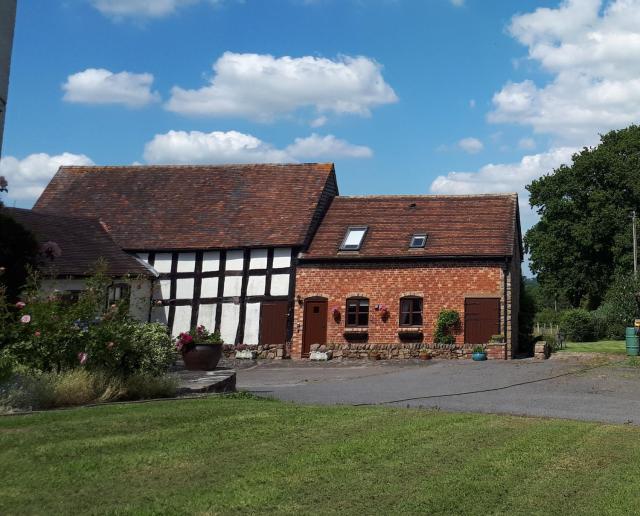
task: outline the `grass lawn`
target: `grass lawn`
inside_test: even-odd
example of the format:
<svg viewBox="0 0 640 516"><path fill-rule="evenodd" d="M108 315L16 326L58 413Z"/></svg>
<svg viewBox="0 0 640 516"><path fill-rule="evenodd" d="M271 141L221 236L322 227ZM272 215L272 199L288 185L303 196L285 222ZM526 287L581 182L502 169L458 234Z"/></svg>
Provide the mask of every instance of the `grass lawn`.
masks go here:
<svg viewBox="0 0 640 516"><path fill-rule="evenodd" d="M603 340L603 341L575 343L567 341L565 349L559 350L557 352L591 352L613 354L626 354L625 340L615 341L609 341Z"/></svg>
<svg viewBox="0 0 640 516"><path fill-rule="evenodd" d="M636 487L640 471L640 428L568 421L402 409L298 406L269 400L208 398L188 401L112 406L0 418L0 462L3 476L0 485L0 514L75 514L79 513L184 514L236 514L243 513L336 514L450 513L461 514L607 514L640 513L640 490Z"/></svg>

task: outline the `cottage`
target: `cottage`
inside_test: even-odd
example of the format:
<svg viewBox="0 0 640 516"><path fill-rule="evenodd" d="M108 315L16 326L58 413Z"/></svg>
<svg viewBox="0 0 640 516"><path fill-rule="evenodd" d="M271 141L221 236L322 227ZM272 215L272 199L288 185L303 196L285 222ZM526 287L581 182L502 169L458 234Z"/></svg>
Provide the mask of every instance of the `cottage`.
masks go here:
<svg viewBox="0 0 640 516"><path fill-rule="evenodd" d="M434 196L389 196L335 197L308 250L299 259L296 277L296 304L292 354L294 358L306 357L320 346L330 349L338 356L363 357L373 350L381 357L415 357L419 349L428 348L435 354L466 355L474 344L487 344L495 334L501 336L505 343L491 346L490 356L494 358L511 358L517 351L518 307L522 252L517 194L507 195ZM456 310L461 320L453 330L454 343L444 346L434 341L434 327L442 309Z"/></svg>
<svg viewBox="0 0 640 516"><path fill-rule="evenodd" d="M75 300L85 288L86 279L92 272L99 260L104 260L106 267L105 273L113 280L108 289L106 303L125 299L129 300L129 312L132 317L144 321L148 320L151 307L150 301L152 286L156 273L139 259L124 252L114 242L98 220L41 213L30 210L13 208L3 208L3 212L10 216L33 234L42 248L38 265L43 277L40 286L43 293L48 294L56 292L71 301Z"/></svg>
<svg viewBox="0 0 640 516"><path fill-rule="evenodd" d="M225 343L263 344L283 346L291 339L294 284L298 253L306 249L331 200L338 192L333 164L296 164L289 165L153 166L93 167L61 167L34 206L36 213L98 218L118 247L141 260L159 274L152 293L151 320L166 323L175 335L197 324L219 330Z"/></svg>

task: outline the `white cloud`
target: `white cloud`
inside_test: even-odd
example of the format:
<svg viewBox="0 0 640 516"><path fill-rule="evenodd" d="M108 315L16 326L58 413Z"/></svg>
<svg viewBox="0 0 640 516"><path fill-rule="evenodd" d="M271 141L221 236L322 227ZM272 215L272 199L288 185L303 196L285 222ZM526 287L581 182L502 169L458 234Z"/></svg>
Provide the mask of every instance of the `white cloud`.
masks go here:
<svg viewBox="0 0 640 516"><path fill-rule="evenodd" d="M535 219L535 215L528 206L528 193L524 187L533 180L551 172L560 165L570 163L572 155L580 150L578 148L566 147L557 147L543 153L524 156L519 162L504 164L487 164L475 172L450 172L445 175L438 176L431 184L430 189L431 193L448 194L465 194L517 192L519 196L523 226L529 227Z"/></svg>
<svg viewBox="0 0 640 516"><path fill-rule="evenodd" d="M369 147L352 144L344 140L339 139L332 135L321 136L314 133L310 136L305 138L296 138L293 144L289 145L285 150L293 157L302 159L333 158L369 158L373 155L373 151Z"/></svg>
<svg viewBox="0 0 640 516"><path fill-rule="evenodd" d="M528 48L528 57L552 75L552 80L547 84L539 86L530 80L507 84L493 97L494 109L489 115L489 121L499 123L508 122L531 126L535 132L555 135L558 142L573 142L579 144L596 143L598 133L625 126L640 120L640 60L636 59L640 52L640 0L614 0L605 4L600 0L565 0L557 9L539 8L531 13L515 16L508 28L513 37Z"/></svg>
<svg viewBox="0 0 640 516"><path fill-rule="evenodd" d="M144 159L150 163L219 163L292 162L302 159L317 159L321 158L331 160L342 157L351 158L365 158L372 156L372 151L368 147L353 145L332 135L320 136L315 133L306 138L299 138L286 148L280 149L251 135L234 131L205 133L197 131L169 131L168 133L156 135L144 148Z"/></svg>
<svg viewBox="0 0 640 516"><path fill-rule="evenodd" d="M366 57L341 56L335 60L310 56L297 58L255 54L241 54L226 52L213 65L214 75L207 86L197 89L186 89L176 86L172 88L171 97L165 107L170 111L190 116L241 117L255 120L268 121L303 108L314 108L320 114L327 113L368 115L373 107L398 101L396 94L383 78L381 65Z"/></svg>
<svg viewBox="0 0 640 516"><path fill-rule="evenodd" d="M327 117L323 115L318 117L311 121L310 126L314 128L317 128L323 126L328 122L328 118Z"/></svg>
<svg viewBox="0 0 640 516"><path fill-rule="evenodd" d="M527 137L519 140L518 144L518 148L525 150L531 150L535 148L536 147L536 143L534 139L529 137Z"/></svg>
<svg viewBox="0 0 640 516"><path fill-rule="evenodd" d="M117 73L104 69L89 68L83 71L70 75L62 87L65 92L63 99L68 102L91 104L120 104L130 107L141 107L150 103L160 100L159 94L150 90L154 79L153 75L148 73L131 73L126 71Z"/></svg>
<svg viewBox="0 0 640 516"><path fill-rule="evenodd" d="M175 13L178 9L199 3L202 0L91 0L91 4L104 15L115 19L132 18L161 18ZM222 3L222 0L207 0L212 4L216 5Z"/></svg>
<svg viewBox="0 0 640 516"><path fill-rule="evenodd" d="M21 160L11 156L7 156L0 158L0 174L6 178L9 184L9 192L5 202L6 206L11 206L14 200L21 205L31 205L41 193L60 166L67 165L74 165L79 166L92 165L93 161L84 154L74 154L66 152L58 155L51 155L44 153L32 154Z"/></svg>
<svg viewBox="0 0 640 516"><path fill-rule="evenodd" d="M453 6L457 7L461 7L465 4L465 0L450 0L450 2Z"/></svg>
<svg viewBox="0 0 640 516"><path fill-rule="evenodd" d="M473 137L467 137L469 138L464 138L460 140L457 144L459 148L468 153L473 154L477 153L483 150L484 146L482 142L478 139Z"/></svg>

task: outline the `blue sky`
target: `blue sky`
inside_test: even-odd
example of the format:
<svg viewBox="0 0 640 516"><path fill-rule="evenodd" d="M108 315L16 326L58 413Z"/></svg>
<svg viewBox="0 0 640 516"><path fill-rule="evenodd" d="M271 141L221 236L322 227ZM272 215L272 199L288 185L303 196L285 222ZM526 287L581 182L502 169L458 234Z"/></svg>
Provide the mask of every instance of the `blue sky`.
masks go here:
<svg viewBox="0 0 640 516"><path fill-rule="evenodd" d="M640 116L640 2L636 0L499 1L495 0L29 0L18 7L1 173L8 177L10 190L5 204L29 207L59 164L200 163L238 161L335 161L341 194L520 192L525 228L536 219L526 206L525 184L568 159L580 146L595 144L599 132L636 122Z"/></svg>

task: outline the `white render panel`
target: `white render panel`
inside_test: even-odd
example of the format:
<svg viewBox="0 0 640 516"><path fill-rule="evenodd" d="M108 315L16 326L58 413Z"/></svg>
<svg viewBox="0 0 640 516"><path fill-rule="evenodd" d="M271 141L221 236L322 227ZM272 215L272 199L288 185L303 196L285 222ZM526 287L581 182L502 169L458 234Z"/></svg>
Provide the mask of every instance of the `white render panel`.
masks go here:
<svg viewBox="0 0 640 516"><path fill-rule="evenodd" d="M209 272L218 271L220 268L220 253L216 251L212 252L207 252L203 253L203 257L202 272Z"/></svg>
<svg viewBox="0 0 640 516"><path fill-rule="evenodd" d="M149 257L148 253L137 253L137 257L146 263L148 263L149 259Z"/></svg>
<svg viewBox="0 0 640 516"><path fill-rule="evenodd" d="M200 304L199 308L197 324L199 325L203 325L208 331L213 332L215 327L215 320L217 305L215 304Z"/></svg>
<svg viewBox="0 0 640 516"><path fill-rule="evenodd" d="M224 343L229 344L234 344L235 342L239 320L240 305L238 305L231 303L222 303L221 320L221 325L220 332Z"/></svg>
<svg viewBox="0 0 640 516"><path fill-rule="evenodd" d="M244 251L240 250L227 251L225 269L231 271L243 271L243 267Z"/></svg>
<svg viewBox="0 0 640 516"><path fill-rule="evenodd" d="M194 292L194 278L180 278L176 280L176 299L192 299Z"/></svg>
<svg viewBox="0 0 640 516"><path fill-rule="evenodd" d="M170 299L170 291L171 281L168 279L163 279L155 282L154 287L153 299Z"/></svg>
<svg viewBox="0 0 640 516"><path fill-rule="evenodd" d="M175 306L175 311L172 334L175 336L179 335L182 332L190 331L191 320L192 306Z"/></svg>
<svg viewBox="0 0 640 516"><path fill-rule="evenodd" d="M264 295L265 293L266 280L266 276L249 276L247 287L247 295Z"/></svg>
<svg viewBox="0 0 640 516"><path fill-rule="evenodd" d="M168 322L169 310L169 306L153 306L151 313L151 322L156 322L161 323L166 325Z"/></svg>
<svg viewBox="0 0 640 516"><path fill-rule="evenodd" d="M271 281L271 290L270 294L275 296L276 295L288 295L289 291L289 274L273 274Z"/></svg>
<svg viewBox="0 0 640 516"><path fill-rule="evenodd" d="M223 294L225 297L232 296L241 296L242 280L242 276L228 276L225 277Z"/></svg>
<svg viewBox="0 0 640 516"><path fill-rule="evenodd" d="M252 249L250 255L250 262L249 269L267 269L267 249Z"/></svg>
<svg viewBox="0 0 640 516"><path fill-rule="evenodd" d="M156 271L160 273L171 273L172 257L172 253L156 253L155 258L154 264L153 266Z"/></svg>
<svg viewBox="0 0 640 516"><path fill-rule="evenodd" d="M178 256L177 272L195 272L195 265L196 255L193 251L189 253L179 253Z"/></svg>
<svg viewBox="0 0 640 516"><path fill-rule="evenodd" d="M260 307L262 305L259 303L246 303L246 310L244 334L244 344L254 345L259 343Z"/></svg>
<svg viewBox="0 0 640 516"><path fill-rule="evenodd" d="M202 278L201 286L201 290L200 297L203 298L208 298L217 297L218 293L218 285L219 279L214 277L215 278Z"/></svg>
<svg viewBox="0 0 640 516"><path fill-rule="evenodd" d="M286 268L291 266L291 260L292 248L275 248L274 251L273 268Z"/></svg>

